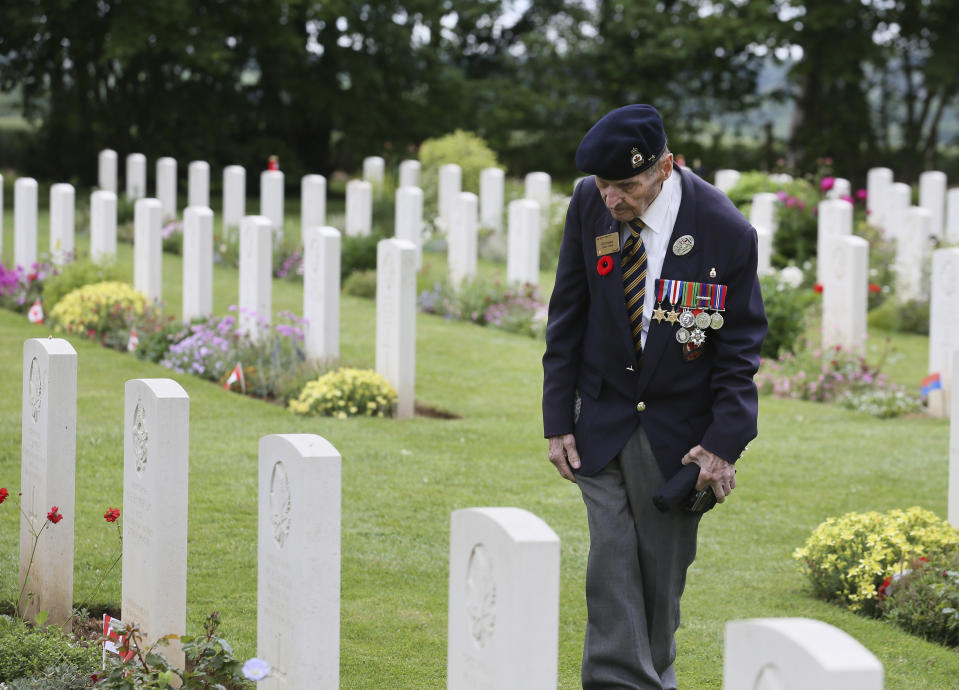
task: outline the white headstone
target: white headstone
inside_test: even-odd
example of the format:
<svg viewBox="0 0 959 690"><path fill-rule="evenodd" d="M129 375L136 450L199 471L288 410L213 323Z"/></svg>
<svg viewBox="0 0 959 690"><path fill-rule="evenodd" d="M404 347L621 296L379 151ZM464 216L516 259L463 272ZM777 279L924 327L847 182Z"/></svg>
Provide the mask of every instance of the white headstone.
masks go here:
<svg viewBox="0 0 959 690"><path fill-rule="evenodd" d="M204 161L191 161L188 166L188 206L205 207L210 207L210 196L209 192L210 184L210 167L208 163Z"/></svg>
<svg viewBox="0 0 959 690"><path fill-rule="evenodd" d="M407 240L393 238L379 241L377 245L376 326L375 368L395 389L398 397L395 416L400 419L414 417L416 320L416 247Z"/></svg>
<svg viewBox="0 0 959 690"><path fill-rule="evenodd" d="M449 690L553 690L557 687L560 563L560 541L554 531L537 516L519 508L493 507L455 510L451 517L447 673Z"/></svg>
<svg viewBox="0 0 959 690"><path fill-rule="evenodd" d="M766 228L756 228L758 245L758 250L757 271L759 275L764 275L772 272L772 266L771 262L773 235L772 231Z"/></svg>
<svg viewBox="0 0 959 690"><path fill-rule="evenodd" d="M238 321L239 329L255 338L259 338L271 323L272 309L272 233L273 227L271 219L261 216L247 216L241 221L239 244L239 312Z"/></svg>
<svg viewBox="0 0 959 690"><path fill-rule="evenodd" d="M778 223L779 199L775 193L764 192L755 194L752 199L750 209L750 222L754 228L767 228L774 236L778 228Z"/></svg>
<svg viewBox="0 0 959 690"><path fill-rule="evenodd" d="M151 198L137 199L134 208L134 288L145 295L152 302L160 302L162 298L162 207L159 200Z"/></svg>
<svg viewBox="0 0 959 690"><path fill-rule="evenodd" d="M911 187L904 183L893 183L887 191L887 196L882 206L882 213L884 234L886 238L898 239L905 231L908 211L911 205Z"/></svg>
<svg viewBox="0 0 959 690"><path fill-rule="evenodd" d="M371 234L372 226L372 203L373 187L370 182L363 180L350 180L346 187L346 209L345 228L347 236L366 236Z"/></svg>
<svg viewBox="0 0 959 690"><path fill-rule="evenodd" d="M37 261L38 184L34 178L17 178L14 184L14 266L19 266L29 271Z"/></svg>
<svg viewBox="0 0 959 690"><path fill-rule="evenodd" d="M831 273L831 263L832 256L828 250L828 243L835 237L852 235L853 226L853 206L846 201L839 199L827 199L820 202L818 208L817 231L817 275L816 282L822 285L826 284L828 277Z"/></svg>
<svg viewBox="0 0 959 690"><path fill-rule="evenodd" d="M224 168L223 175L223 226L225 231L232 228L238 228L246 212L246 188L245 169L238 165L231 165Z"/></svg>
<svg viewBox="0 0 959 690"><path fill-rule="evenodd" d="M828 240L825 250L832 256L829 263L830 271L823 284L822 337L823 349L840 344L846 351L865 352L868 281L868 263L869 243L859 236L839 236Z"/></svg>
<svg viewBox="0 0 959 690"><path fill-rule="evenodd" d="M900 301L916 300L923 299L927 293L922 278L929 259L931 214L928 210L918 207L910 207L905 215L905 221L896 241L896 250L893 268L896 279L896 294Z"/></svg>
<svg viewBox="0 0 959 690"><path fill-rule="evenodd" d="M733 620L726 624L724 663L724 690L883 690L884 668L877 658L855 639L843 631L821 621L802 618Z"/></svg>
<svg viewBox="0 0 959 690"><path fill-rule="evenodd" d="M378 156L366 157L363 162L363 179L372 184L377 198L382 194L385 174L385 162L383 158Z"/></svg>
<svg viewBox="0 0 959 690"><path fill-rule="evenodd" d="M339 358L339 334L341 249L341 234L335 228L326 226L318 227L305 228L303 239L305 249L303 282L303 315L307 322L305 330L305 355L310 359L333 360Z"/></svg>
<svg viewBox="0 0 959 690"><path fill-rule="evenodd" d="M138 624L147 647L164 635L185 635L188 525L189 428L190 400L184 389L172 379L129 379L125 385L123 492L123 544L121 590L121 618L125 624ZM183 668L184 658L178 642L174 641L159 650L175 666Z"/></svg>
<svg viewBox="0 0 959 690"><path fill-rule="evenodd" d="M256 685L265 690L308 688L319 690L338 690L339 679L341 520L341 455L327 440L312 433L263 436L259 442L258 478L259 496L258 502L257 655L271 665L271 674Z"/></svg>
<svg viewBox="0 0 959 690"><path fill-rule="evenodd" d="M398 188L396 192L395 205L395 236L399 239L409 240L417 249L416 267L418 271L422 266L422 238L423 216L423 192L419 187L408 186Z"/></svg>
<svg viewBox="0 0 959 690"><path fill-rule="evenodd" d="M490 228L500 233L503 229L504 192L505 184L505 174L501 168L484 168L480 174L479 190L480 222L481 227Z"/></svg>
<svg viewBox="0 0 959 690"><path fill-rule="evenodd" d="M22 408L20 553L18 582L24 593L18 605L22 616L33 619L40 611L47 611L49 623L61 624L69 618L73 603L74 528L76 523L75 478L77 396L77 352L65 339L26 339L23 350ZM53 505L64 518L58 523L49 525L37 541L33 535L41 530ZM29 583L22 587L35 545L36 549L29 572Z"/></svg>
<svg viewBox="0 0 959 690"><path fill-rule="evenodd" d="M959 244L959 187L955 187L947 191L946 216L944 235L946 243L951 244ZM2 198L0 198L0 207L2 207Z"/></svg>
<svg viewBox="0 0 959 690"><path fill-rule="evenodd" d="M869 170L867 176L867 196L866 200L867 220L872 227L886 228L884 214L890 191L894 179L892 170L885 167L877 167Z"/></svg>
<svg viewBox="0 0 959 690"><path fill-rule="evenodd" d="M308 228L326 226L326 200L327 188L326 179L323 175L315 174L307 174L301 180L301 238Z"/></svg>
<svg viewBox="0 0 959 690"><path fill-rule="evenodd" d="M548 173L542 172L530 172L525 177L525 189L524 198L533 200L539 204L540 212L540 224L543 229L548 222L550 215L551 179Z"/></svg>
<svg viewBox="0 0 959 690"><path fill-rule="evenodd" d="M947 177L945 173L940 171L925 171L919 175L919 206L928 209L931 213L931 234L939 239L944 236L945 209L947 185Z"/></svg>
<svg viewBox="0 0 959 690"><path fill-rule="evenodd" d="M448 231L452 221L453 209L457 197L461 191L462 179L462 170L458 164L445 164L439 168L438 195L438 207L441 229Z"/></svg>
<svg viewBox="0 0 959 690"><path fill-rule="evenodd" d="M146 197L147 179L147 161L145 155L140 153L131 153L126 158L125 180L126 182L126 198L131 201Z"/></svg>
<svg viewBox="0 0 959 690"><path fill-rule="evenodd" d="M738 182L741 176L739 171L730 169L721 169L716 171L715 176L715 186L725 193L728 193Z"/></svg>
<svg viewBox="0 0 959 690"><path fill-rule="evenodd" d="M462 192L457 195L453 206L450 225L448 229L448 265L451 284L458 288L465 279L475 277L477 269L478 236L477 217L477 210L478 200L475 194L468 192Z"/></svg>
<svg viewBox="0 0 959 690"><path fill-rule="evenodd" d="M75 242L75 189L71 184L63 183L56 183L50 187L50 253L53 263L60 265L70 263L74 260Z"/></svg>
<svg viewBox="0 0 959 690"><path fill-rule="evenodd" d="M948 522L954 526L959 525L959 349L952 351L952 372L950 404L951 411L950 420L950 434L948 500Z"/></svg>
<svg viewBox="0 0 959 690"><path fill-rule="evenodd" d="M184 210L183 243L182 321L187 322L195 318L213 316L213 212L209 207L189 206Z"/></svg>
<svg viewBox="0 0 959 690"><path fill-rule="evenodd" d="M118 170L118 159L117 152L111 149L104 149L99 152L98 159L98 190L113 192L116 195L118 188L117 180Z"/></svg>
<svg viewBox="0 0 959 690"><path fill-rule="evenodd" d="M260 178L260 216L268 218L271 227L282 239L284 223L284 172L277 170L262 171Z"/></svg>
<svg viewBox="0 0 959 690"><path fill-rule="evenodd" d="M117 251L117 197L115 193L99 189L91 194L90 215L91 228L90 251L92 260L98 263L115 260Z"/></svg>
<svg viewBox="0 0 959 690"><path fill-rule="evenodd" d="M162 157L156 161L156 197L161 204L163 222L177 218L177 161L171 157Z"/></svg>
<svg viewBox="0 0 959 690"><path fill-rule="evenodd" d="M930 294L928 372L939 374L942 390L929 397L929 412L939 417L949 417L950 390L956 372L952 370L953 353L959 346L959 325L956 318L956 304L959 299L959 247L952 247L937 250L932 253L932 284ZM952 414L956 414L957 410L953 407Z"/></svg>
<svg viewBox="0 0 959 690"><path fill-rule="evenodd" d="M834 177L833 185L826 195L828 199L841 199L844 197L851 197L851 184L850 180L840 177Z"/></svg>
<svg viewBox="0 0 959 690"><path fill-rule="evenodd" d="M420 187L421 166L420 161L413 159L408 159L401 162L399 166L399 187L406 187L404 186L416 187Z"/></svg>
<svg viewBox="0 0 959 690"><path fill-rule="evenodd" d="M507 282L538 285L540 250L540 209L537 202L529 199L518 199L511 202L508 207L507 276Z"/></svg>

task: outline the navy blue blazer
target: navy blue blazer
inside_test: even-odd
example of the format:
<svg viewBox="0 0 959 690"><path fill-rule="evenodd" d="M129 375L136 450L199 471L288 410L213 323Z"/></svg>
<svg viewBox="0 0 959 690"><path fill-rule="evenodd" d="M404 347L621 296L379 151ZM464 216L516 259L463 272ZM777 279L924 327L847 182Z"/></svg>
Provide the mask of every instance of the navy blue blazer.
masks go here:
<svg viewBox="0 0 959 690"><path fill-rule="evenodd" d="M708 330L705 344L697 357L688 361L675 337L678 326L651 320L640 368L632 343L624 301L620 253L612 254L613 268L607 275L598 274L596 237L619 231L619 225L606 208L592 176L578 184L568 210L554 287L549 305L544 366L543 416L545 437L574 433L582 464L579 472L587 476L597 473L620 451L640 420L666 480L680 469L683 456L696 444L733 463L757 433L757 390L753 380L767 326L757 273L757 233L724 194L686 169L674 165L673 174L681 174L682 198L660 278L728 285L723 328ZM693 250L682 256L673 253L673 242L685 234L694 238Z"/></svg>

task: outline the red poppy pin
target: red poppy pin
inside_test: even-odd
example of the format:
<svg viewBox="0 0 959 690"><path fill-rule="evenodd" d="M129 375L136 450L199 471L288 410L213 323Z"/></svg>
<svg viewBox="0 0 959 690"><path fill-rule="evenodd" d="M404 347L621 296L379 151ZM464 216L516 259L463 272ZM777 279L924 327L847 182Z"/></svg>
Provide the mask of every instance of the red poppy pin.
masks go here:
<svg viewBox="0 0 959 690"><path fill-rule="evenodd" d="M597 265L597 271L599 275L604 276L610 273L613 267L613 259L608 255L604 255L599 258Z"/></svg>

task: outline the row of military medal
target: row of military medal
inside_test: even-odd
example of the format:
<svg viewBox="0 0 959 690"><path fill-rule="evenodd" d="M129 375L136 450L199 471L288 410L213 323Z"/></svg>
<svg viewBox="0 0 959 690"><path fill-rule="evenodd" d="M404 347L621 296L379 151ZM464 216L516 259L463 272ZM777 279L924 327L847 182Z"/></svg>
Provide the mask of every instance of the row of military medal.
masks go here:
<svg viewBox="0 0 959 690"><path fill-rule="evenodd" d="M703 345L706 339L706 331L710 328L717 330L724 326L723 314L727 291L727 285L665 279L656 279L657 308L653 311L652 318L660 323L664 320L672 325L678 323L680 327L676 333L676 340L682 344L691 343L697 346ZM671 305L669 312L661 307L665 301Z"/></svg>

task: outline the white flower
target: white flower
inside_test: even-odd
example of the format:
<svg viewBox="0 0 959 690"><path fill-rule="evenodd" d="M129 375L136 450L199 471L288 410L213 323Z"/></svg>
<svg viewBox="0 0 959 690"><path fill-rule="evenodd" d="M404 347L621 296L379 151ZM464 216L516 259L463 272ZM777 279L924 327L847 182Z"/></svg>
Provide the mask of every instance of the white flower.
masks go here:
<svg viewBox="0 0 959 690"><path fill-rule="evenodd" d="M270 672L271 668L267 662L258 658L254 657L247 660L243 665L242 672L246 679L254 681L259 681L265 678Z"/></svg>
<svg viewBox="0 0 959 690"><path fill-rule="evenodd" d="M780 270L779 275L779 282L789 286L794 289L799 288L803 280L803 270L795 266L788 266Z"/></svg>

